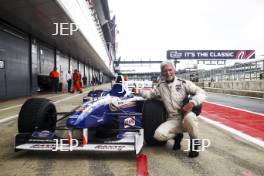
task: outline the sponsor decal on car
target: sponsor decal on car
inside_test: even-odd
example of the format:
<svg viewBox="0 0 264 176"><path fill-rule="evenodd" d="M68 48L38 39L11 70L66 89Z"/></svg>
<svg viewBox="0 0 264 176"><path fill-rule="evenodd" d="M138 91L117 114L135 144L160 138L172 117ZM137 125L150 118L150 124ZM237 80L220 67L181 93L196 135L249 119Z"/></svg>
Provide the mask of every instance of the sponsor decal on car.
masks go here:
<svg viewBox="0 0 264 176"><path fill-rule="evenodd" d="M136 122L135 124L135 116L131 117L124 119L124 128L127 128L131 126L135 126Z"/></svg>
<svg viewBox="0 0 264 176"><path fill-rule="evenodd" d="M70 119L75 119L79 117L79 115L78 115L74 114L76 115L72 115L71 114Z"/></svg>
<svg viewBox="0 0 264 176"><path fill-rule="evenodd" d="M117 111L118 110L116 106L112 103L109 103L109 107L111 111Z"/></svg>
<svg viewBox="0 0 264 176"><path fill-rule="evenodd" d="M32 137L41 138L43 138L52 139L52 138L54 135L54 133L50 131L45 130L43 131L37 131L33 132Z"/></svg>
<svg viewBox="0 0 264 176"><path fill-rule="evenodd" d="M30 139L27 141L32 142L54 142L53 139Z"/></svg>
<svg viewBox="0 0 264 176"><path fill-rule="evenodd" d="M55 149L56 148L56 144L35 144L29 147L32 148L37 149L35 148L42 149Z"/></svg>
<svg viewBox="0 0 264 176"><path fill-rule="evenodd" d="M105 150L116 150L120 151L124 148L126 147L122 145L98 145L94 147L96 148L94 149Z"/></svg>
<svg viewBox="0 0 264 176"><path fill-rule="evenodd" d="M120 106L120 108L127 108L136 106L136 103L134 102L128 102Z"/></svg>

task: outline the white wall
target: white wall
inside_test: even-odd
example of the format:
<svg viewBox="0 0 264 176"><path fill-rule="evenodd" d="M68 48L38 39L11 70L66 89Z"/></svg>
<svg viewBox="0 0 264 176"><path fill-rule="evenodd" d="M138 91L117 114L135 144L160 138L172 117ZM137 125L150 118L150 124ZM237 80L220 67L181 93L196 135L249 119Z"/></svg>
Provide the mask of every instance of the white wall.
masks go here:
<svg viewBox="0 0 264 176"><path fill-rule="evenodd" d="M107 52L107 50L101 37L94 21L93 20L93 16L91 15L91 11L88 7L88 3L84 0L57 0L58 3L71 19L79 28L79 30L97 53L104 62L109 69L112 70L109 66L109 58Z"/></svg>

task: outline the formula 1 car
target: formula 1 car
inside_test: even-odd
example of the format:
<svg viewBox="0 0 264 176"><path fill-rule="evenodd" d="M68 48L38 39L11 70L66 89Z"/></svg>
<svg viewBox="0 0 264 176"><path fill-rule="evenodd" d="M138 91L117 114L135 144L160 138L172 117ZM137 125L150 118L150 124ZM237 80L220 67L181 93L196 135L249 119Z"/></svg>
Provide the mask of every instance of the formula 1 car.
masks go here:
<svg viewBox="0 0 264 176"><path fill-rule="evenodd" d="M166 143L157 141L153 137L156 128L166 120L166 112L162 103L157 100L146 100L141 97L135 95L127 90L121 82L116 82L110 90L99 90L91 91L83 100L83 104L77 109L71 112L57 112L55 106L50 100L42 98L33 98L26 101L21 108L18 119L18 133L15 137L15 151L22 150L35 150L58 151L73 151L77 150L82 151L130 151L138 154L142 149L144 141L148 145L162 145ZM64 125L58 125L65 119ZM59 134L63 131L68 133ZM57 118L59 116L63 117Z"/></svg>

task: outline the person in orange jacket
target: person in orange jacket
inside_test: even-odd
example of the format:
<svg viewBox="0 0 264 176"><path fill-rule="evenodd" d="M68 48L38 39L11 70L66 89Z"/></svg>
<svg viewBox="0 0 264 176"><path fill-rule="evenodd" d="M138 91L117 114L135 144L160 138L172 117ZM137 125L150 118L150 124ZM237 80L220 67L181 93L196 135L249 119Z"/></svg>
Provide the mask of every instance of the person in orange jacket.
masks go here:
<svg viewBox="0 0 264 176"><path fill-rule="evenodd" d="M60 75L59 72L58 72L56 67L54 67L53 71L50 72L50 77L52 85L52 90L56 92L57 94L58 90L59 84L59 79Z"/></svg>
<svg viewBox="0 0 264 176"><path fill-rule="evenodd" d="M74 91L76 90L81 92L79 93L82 93L81 82L80 83L81 79L81 76L77 69L75 69L73 75L73 89L72 93L76 92Z"/></svg>

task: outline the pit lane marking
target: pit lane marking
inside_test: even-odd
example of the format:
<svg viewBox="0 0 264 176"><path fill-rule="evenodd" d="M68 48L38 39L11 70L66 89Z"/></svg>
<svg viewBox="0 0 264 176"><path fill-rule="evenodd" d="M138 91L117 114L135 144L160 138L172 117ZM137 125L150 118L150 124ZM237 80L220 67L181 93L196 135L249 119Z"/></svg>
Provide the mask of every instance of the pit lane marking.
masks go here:
<svg viewBox="0 0 264 176"><path fill-rule="evenodd" d="M18 116L18 114L15 115L11 116L10 116L6 118L2 119L0 119L0 124L3 123L11 121L17 118Z"/></svg>
<svg viewBox="0 0 264 176"><path fill-rule="evenodd" d="M0 124L3 123L8 122L14 120L18 117L18 114L11 116L1 119L0 120ZM83 95L83 94L78 94L68 97L65 98L63 99L52 102L55 104L59 103L72 98ZM90 92L89 91L89 90L82 92L85 94L86 93Z"/></svg>
<svg viewBox="0 0 264 176"><path fill-rule="evenodd" d="M225 93L218 93L214 92L213 94L217 94L224 95L222 94L231 96L236 97L247 98L251 99L264 100L264 98L256 97L249 96L237 95ZM211 93L210 91L209 93Z"/></svg>
<svg viewBox="0 0 264 176"><path fill-rule="evenodd" d="M207 103L216 105L225 107L233 109L242 111L255 114L257 115L264 116L264 114L256 112L251 111L238 108L230 106L217 103L208 101L204 101Z"/></svg>
<svg viewBox="0 0 264 176"><path fill-rule="evenodd" d="M246 141L250 143L248 144L254 144L254 146L258 146L259 147L263 150L264 150L264 141L258 139L248 135L242 132L230 127L220 123L220 122L215 121L208 118L204 116L199 115L199 118L207 123L217 127L218 128L219 128L229 133L234 135L235 136L236 136L241 139L243 140L241 141Z"/></svg>
<svg viewBox="0 0 264 176"><path fill-rule="evenodd" d="M24 104L20 104L16 105L10 106L6 108L2 108L1 107L0 112L3 111L11 109L18 107L20 107ZM47 97L47 99L60 97L65 95L67 94L64 94L60 95ZM39 98L41 97L37 97L35 98Z"/></svg>
<svg viewBox="0 0 264 176"><path fill-rule="evenodd" d="M148 167L147 156L144 154L139 154L137 157L137 176L147 176L149 175L148 171Z"/></svg>

